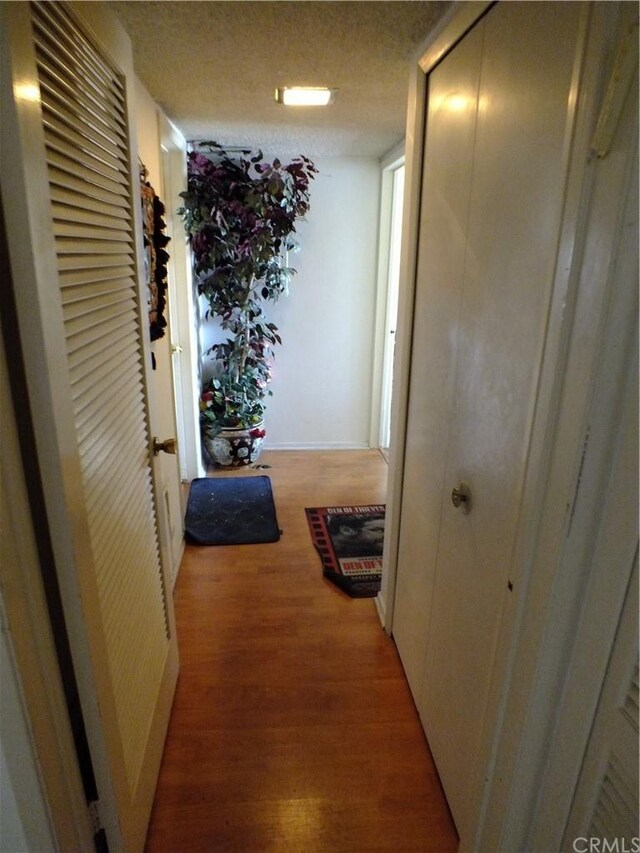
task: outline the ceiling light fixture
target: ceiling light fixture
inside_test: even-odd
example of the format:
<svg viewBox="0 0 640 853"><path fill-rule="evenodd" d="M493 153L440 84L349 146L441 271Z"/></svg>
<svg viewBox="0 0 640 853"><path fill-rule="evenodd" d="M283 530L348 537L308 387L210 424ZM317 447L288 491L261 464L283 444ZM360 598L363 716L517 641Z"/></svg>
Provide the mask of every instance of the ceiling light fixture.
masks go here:
<svg viewBox="0 0 640 853"><path fill-rule="evenodd" d="M335 90L325 87L281 87L276 89L275 96L276 101L285 105L292 106L325 106L333 101Z"/></svg>

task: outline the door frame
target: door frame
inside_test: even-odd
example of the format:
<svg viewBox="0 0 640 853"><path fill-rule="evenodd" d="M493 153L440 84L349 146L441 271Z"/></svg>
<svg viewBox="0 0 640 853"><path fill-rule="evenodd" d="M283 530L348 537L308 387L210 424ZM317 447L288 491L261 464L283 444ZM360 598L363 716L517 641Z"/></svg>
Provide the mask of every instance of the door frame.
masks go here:
<svg viewBox="0 0 640 853"><path fill-rule="evenodd" d="M168 264L168 301L171 339L170 344L173 363L174 392L178 438L178 451L181 479L186 482L206 475L203 465L199 419L199 350L196 314L197 295L194 291L190 251L182 223L177 213L177 198L187 185L187 144L183 136L159 109L158 116L161 156L162 197L165 201L167 226L172 238L170 257Z"/></svg>
<svg viewBox="0 0 640 853"><path fill-rule="evenodd" d="M492 780L498 750L505 747L507 763L516 761L527 718L521 715L514 729L503 728L507 690L525 666L527 695L532 687L541 636L550 628L549 613L563 600L551 576L543 586L530 584L536 554L541 559L540 547L558 535L557 520L565 517L567 504L571 507L581 472L580 464L588 402L595 380L601 329L599 309L604 311L607 283L602 281L598 295L590 305L591 311L576 319L583 245L589 212L592 159L590 144L601 104L607 71L603 66L615 32L620 5L582 3L582 21L572 89L573 129L566 153L568 173L544 355L530 442L518 534L511 565L515 593L505 609L493 671L488 710L482 736L479 790L490 791L495 810L488 810L487 796L475 805L474 836L461 840L461 850L486 849L481 829L489 818L507 823L503 807L510 793L502 771ZM410 81L406 141L406 184L400 278L401 282L392 410L391 447L382 587L376 603L386 632L392 635L404 472L423 154L428 74L494 3L461 3L454 6L414 58ZM572 431L562 447L563 480L551 480L551 461L560 450L558 427L560 415L568 406ZM515 652L515 640L530 621L535 620L536 640ZM571 358L579 364L571 386L564 381ZM533 820L533 803L523 803L522 821ZM578 319L586 325L584 338L571 334ZM563 649L549 651L556 663L562 661ZM556 513L543 512L552 501ZM535 704L525 710L535 715Z"/></svg>
<svg viewBox="0 0 640 853"><path fill-rule="evenodd" d="M394 180L397 170L404 165L404 142L389 151L381 160L380 216L378 238L378 256L374 336L374 355L372 373L372 399L369 444L373 449L381 446L382 417L385 405L389 405L391 401L385 401L385 382L387 370L393 368L388 363L387 336L389 305L389 269L391 253L392 219L394 200Z"/></svg>

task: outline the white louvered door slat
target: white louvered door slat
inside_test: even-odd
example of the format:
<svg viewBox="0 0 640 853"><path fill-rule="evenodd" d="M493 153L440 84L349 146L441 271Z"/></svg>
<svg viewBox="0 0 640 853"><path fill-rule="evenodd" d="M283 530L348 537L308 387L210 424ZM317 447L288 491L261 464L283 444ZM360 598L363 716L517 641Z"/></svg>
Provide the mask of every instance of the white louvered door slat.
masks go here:
<svg viewBox="0 0 640 853"><path fill-rule="evenodd" d="M109 338L108 341L96 340L90 345L80 349L74 353L69 353L69 364L78 370L77 376L83 376L83 369L87 371L91 369L91 365L98 361L101 357L106 359L109 355L127 343L131 329L131 323L127 326L120 329Z"/></svg>
<svg viewBox="0 0 640 853"><path fill-rule="evenodd" d="M34 293L38 301L48 362L43 381L57 390L49 395L55 437L51 446L60 453L60 461L49 470L64 472L55 482L44 465L43 480L64 506L59 527L51 532L62 544L57 553L70 554L64 570L77 579L63 587L65 616L70 619L72 644L81 636L87 639L74 655L82 703L109 845L112 850L142 851L177 672L177 651L171 606L167 596L158 528L148 415L145 361L149 353L147 315L137 271L142 257L139 190L130 145L131 112L126 95L133 83L130 45L107 11L90 3L32 2L8 11L12 36L23 48L28 37L30 73L39 90L37 133L28 161L47 177L28 185L41 229L49 211L48 255L52 262L45 275L36 269ZM16 101L17 141L34 136L33 114ZM25 309L20 303L19 322L24 323ZM36 230L23 238L35 243Z"/></svg>
<svg viewBox="0 0 640 853"><path fill-rule="evenodd" d="M88 191L98 199L116 207L121 207L124 211L128 207L127 188L119 185L114 189L104 185L97 173L93 175L86 175L84 179L76 176L76 169L58 169L55 162L49 161L49 181L55 186L76 192L83 196Z"/></svg>
<svg viewBox="0 0 640 853"><path fill-rule="evenodd" d="M54 219L54 232L57 237L64 237L77 239L90 238L94 238L98 232L102 241L118 241L122 239L122 234L116 230L103 227L97 231L97 226L92 224L79 224L76 219L69 217L65 217L65 219Z"/></svg>
<svg viewBox="0 0 640 853"><path fill-rule="evenodd" d="M636 554L627 596L612 651L599 705L593 725L565 836L563 850L574 850L574 840L579 837L598 839L601 845L606 838L608 844L617 844L620 850L633 850L639 834L638 661L638 558Z"/></svg>
<svg viewBox="0 0 640 853"><path fill-rule="evenodd" d="M43 105L49 98L53 99L53 110L69 117L77 116L76 127L82 132L91 131L90 140L97 141L103 138L114 141L121 145L126 144L126 137L122 130L119 121L109 120L107 115L95 109L93 104L89 99L80 97L74 100L72 88L52 74L48 74L44 66L40 77L41 87L44 95Z"/></svg>
<svg viewBox="0 0 640 853"><path fill-rule="evenodd" d="M91 340L97 331L105 333L112 324L117 328L121 324L121 320L130 316L131 311L135 309L135 303L131 300L126 301L118 300L113 303L99 308L95 307L90 312L75 316L67 317L65 324L70 345L70 349L74 349L73 342L78 340L79 336L84 332Z"/></svg>
<svg viewBox="0 0 640 853"><path fill-rule="evenodd" d="M116 209L110 204L94 197L88 198L73 192L64 187L58 187L52 184L49 189L52 202L69 206L71 208L79 208L94 215L99 214L105 217L105 223L113 224L111 218L114 217L118 220L127 215L128 211L126 207L122 205L116 205Z"/></svg>
<svg viewBox="0 0 640 853"><path fill-rule="evenodd" d="M81 83L77 83L78 73L74 68L76 62L83 54L64 49L64 40L56 42L54 37L39 28L35 41L42 59L42 65L54 70L55 74L60 76L66 80L70 87L83 92L100 111L109 115L109 110L103 110L103 104L108 104L111 109L121 117L123 126L126 122L123 115L118 95L114 95L110 92L108 80L85 63L83 63Z"/></svg>
<svg viewBox="0 0 640 853"><path fill-rule="evenodd" d="M41 91L43 105L48 109L44 127L51 126L54 121L58 121L66 127L82 134L91 133L90 140L92 144L112 150L111 134L90 112L78 106L72 111L65 100L57 98L54 89L43 80Z"/></svg>
<svg viewBox="0 0 640 853"><path fill-rule="evenodd" d="M119 290L115 289L114 291L77 299L68 303L64 306L65 322L86 316L97 309L111 309L114 305L121 304L126 305L132 301L128 295L123 296Z"/></svg>
<svg viewBox="0 0 640 853"><path fill-rule="evenodd" d="M74 81L68 80L55 69L47 64L46 57L41 54L40 71L42 84L45 89L55 96L58 102L71 108L80 110L86 121L97 124L105 135L116 136L123 144L126 140L122 116L113 111L103 109L93 96L82 91L81 84Z"/></svg>
<svg viewBox="0 0 640 853"><path fill-rule="evenodd" d="M93 207L90 210L84 209L79 205L56 203L54 202L52 206L55 223L59 225L68 222L72 223L77 228L80 223L96 226L106 231L113 228L118 228L121 220L120 216L112 218L104 212L104 210Z"/></svg>
<svg viewBox="0 0 640 853"><path fill-rule="evenodd" d="M88 157L83 156L83 152L77 151L73 158L66 152L61 151L62 146L54 139L48 144L48 160L50 164L71 175L81 178L88 183L93 184L115 194L126 198L128 194L128 182L124 176L120 177L118 172L107 164L103 164L96 160L90 161Z"/></svg>
<svg viewBox="0 0 640 853"><path fill-rule="evenodd" d="M75 369L79 371L77 375L83 375L83 367L89 369L89 365L92 360L98 360L102 357L106 359L109 355L120 347L125 345L130 338L132 325L130 324L114 333L107 341L100 340L96 340L90 345L79 349L74 353L69 353L69 364Z"/></svg>
<svg viewBox="0 0 640 853"><path fill-rule="evenodd" d="M122 102L111 98L107 81L98 85L103 97L86 85L87 76L79 75L77 71L67 72L62 62L51 63L50 58L52 54L48 49L42 49L42 42L36 37L36 44L39 54L39 72L43 83L60 101L65 102L74 107L80 106L86 113L91 115L102 125L122 140L126 140L126 114L122 107Z"/></svg>
<svg viewBox="0 0 640 853"><path fill-rule="evenodd" d="M100 343L100 339L107 339L114 332L126 325L131 326L131 322L125 323L129 319L126 315L121 317L116 316L104 321L100 324L96 324L94 328L74 335L70 335L68 339L68 344L69 352L72 353L79 348L91 343Z"/></svg>
<svg viewBox="0 0 640 853"><path fill-rule="evenodd" d="M132 246L131 242L124 240L126 236L121 234L117 242L112 239L106 239L96 230L93 235L95 239L90 241L85 238L69 238L64 235L56 235L59 255L64 268L71 264L74 269L82 265L76 261L76 255L81 254L89 255L89 258L84 259L83 263L88 263L94 258L100 258L99 251L107 255L132 252ZM66 256L70 257L69 261L65 260Z"/></svg>
<svg viewBox="0 0 640 853"><path fill-rule="evenodd" d="M128 281L125 279L116 279L112 281L108 280L102 280L86 284L78 284L63 294L63 309L65 313L69 312L73 315L77 308L81 310L84 303L88 300L100 299L107 295L112 294L116 296L122 291L128 292Z"/></svg>
<svg viewBox="0 0 640 853"><path fill-rule="evenodd" d="M124 85L118 76L114 77L113 71L107 62L97 52L87 52L86 48L87 40L83 32L71 18L61 21L58 15L49 4L43 4L39 10L39 19L34 22L40 30L51 34L55 43L61 45L61 51L73 56L79 77L87 73L92 74L101 79L105 88L123 93Z"/></svg>
<svg viewBox="0 0 640 853"><path fill-rule="evenodd" d="M126 547L126 543L120 540L115 540L111 537L109 527L107 521L101 525L96 523L95 534L95 541L97 546L104 550L105 559L119 561L120 559L120 552ZM132 525L137 528L145 510L139 506L135 492L131 491L122 505L123 510L131 521Z"/></svg>
<svg viewBox="0 0 640 853"><path fill-rule="evenodd" d="M108 443L109 434L115 431L119 422L126 418L128 408L141 404L141 396L132 392L117 398L113 397L113 404L110 408L109 418L100 423L101 429L93 429L94 421L89 420L83 429L86 435L83 440L81 430L78 434L79 440L79 446L86 460L85 464L88 470L96 457L100 458L106 466L112 466L114 454L114 447ZM95 482L89 485L87 491L87 497L91 495L92 489L107 488L110 484L106 482L106 477L98 477ZM135 440L135 434L131 434L135 425L131 425L127 428L121 428L117 440ZM123 466L123 470L127 471L127 455L123 458L117 454L117 464Z"/></svg>
<svg viewBox="0 0 640 853"><path fill-rule="evenodd" d="M123 277L123 281L128 281L134 273L133 267L127 266L123 266L119 268L111 268L107 271L102 271L98 269L73 270L61 271L59 274L59 281L62 294L63 300L73 299L73 288L84 285L92 285L109 281L115 281L116 277Z"/></svg>
<svg viewBox="0 0 640 853"><path fill-rule="evenodd" d="M102 416L94 414L90 405L83 408L79 406L78 410L83 414L78 419L78 428L77 433L80 447L89 442L104 441L104 433L115 432L122 420L123 413L126 417L126 408L136 405L140 405L142 394L134 388L122 390L120 394L105 395L105 402L108 406L108 410ZM127 465L127 455L122 453L115 453L114 457L118 464Z"/></svg>
<svg viewBox="0 0 640 853"><path fill-rule="evenodd" d="M74 399L90 392L95 388L96 383L101 381L113 372L118 370L136 357L137 351L130 343L124 343L121 348L113 348L106 365L103 357L97 356L87 359L83 363L84 370L78 369L77 376L71 389Z"/></svg>
<svg viewBox="0 0 640 853"><path fill-rule="evenodd" d="M71 390L74 400L77 400L86 394L90 394L91 391L114 372L126 367L132 358L136 358L136 350L132 347L124 347L120 349L106 365L102 359L96 359L93 367L89 367L74 383ZM82 405L81 398L78 407Z"/></svg>
<svg viewBox="0 0 640 853"><path fill-rule="evenodd" d="M66 256L61 254L59 258L59 268L61 271L70 270L76 270L81 267L83 267L88 270L95 268L107 267L112 266L114 267L122 265L130 261L130 255L117 254L111 255L107 254L103 255L89 255L81 260L74 256Z"/></svg>
<svg viewBox="0 0 640 853"><path fill-rule="evenodd" d="M69 172L55 167L55 165L50 165L49 172L49 178L52 185L83 196L88 192L98 200L117 208L124 210L128 208L127 193L125 187L115 192L101 186L99 181L84 181L80 178L74 177L73 170ZM117 210L113 210L109 213L114 216L119 215Z"/></svg>
<svg viewBox="0 0 640 853"><path fill-rule="evenodd" d="M124 172L122 165L115 155L117 148L111 146L105 138L89 140L83 135L76 132L76 125L71 126L63 121L59 120L53 111L49 111L47 120L43 123L50 134L50 144L62 153L71 153L71 146L75 146L74 153L77 157L77 151L82 151L86 156L91 156L99 163L103 163Z"/></svg>

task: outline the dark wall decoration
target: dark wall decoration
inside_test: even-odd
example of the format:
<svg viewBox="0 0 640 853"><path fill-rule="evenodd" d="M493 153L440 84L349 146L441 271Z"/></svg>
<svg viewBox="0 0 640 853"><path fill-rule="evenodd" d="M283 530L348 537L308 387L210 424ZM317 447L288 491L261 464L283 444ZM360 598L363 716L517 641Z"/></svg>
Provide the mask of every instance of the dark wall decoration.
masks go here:
<svg viewBox="0 0 640 853"><path fill-rule="evenodd" d="M144 165L140 163L140 176L145 256L145 279L148 291L148 300L150 335L152 342L164 336L167 323L164 314L166 303L167 279L167 263L170 257L165 248L171 239L164 233L166 226L164 221L165 207L147 179L148 173Z"/></svg>

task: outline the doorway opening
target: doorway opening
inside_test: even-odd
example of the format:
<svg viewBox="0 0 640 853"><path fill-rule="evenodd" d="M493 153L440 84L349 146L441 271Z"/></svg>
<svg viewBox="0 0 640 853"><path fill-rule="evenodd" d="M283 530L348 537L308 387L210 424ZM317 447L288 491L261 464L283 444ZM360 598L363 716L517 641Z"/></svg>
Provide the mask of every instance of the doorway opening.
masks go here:
<svg viewBox="0 0 640 853"><path fill-rule="evenodd" d="M405 167L404 163L392 171L392 183L391 218L385 325L382 382L382 390L379 444L381 448L388 449L390 444L390 429L394 358L398 303L400 266L400 258Z"/></svg>
<svg viewBox="0 0 640 853"><path fill-rule="evenodd" d="M391 406L393 386L393 369L398 302L403 210L405 169L403 148L396 148L383 159L380 207L379 250L378 269L378 288L376 308L376 333L373 375L372 412L370 441L371 446L379 448L388 461L390 441Z"/></svg>

